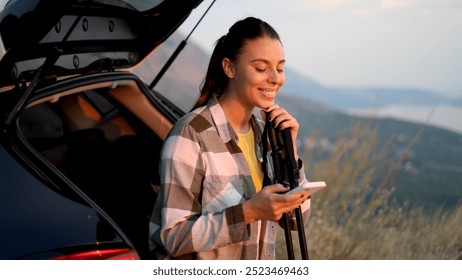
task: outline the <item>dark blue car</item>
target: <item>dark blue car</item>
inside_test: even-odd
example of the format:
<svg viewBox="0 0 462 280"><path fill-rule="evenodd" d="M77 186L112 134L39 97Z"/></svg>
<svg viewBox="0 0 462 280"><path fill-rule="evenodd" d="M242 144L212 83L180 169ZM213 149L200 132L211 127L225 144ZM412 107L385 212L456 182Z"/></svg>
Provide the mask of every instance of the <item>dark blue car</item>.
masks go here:
<svg viewBox="0 0 462 280"><path fill-rule="evenodd" d="M182 110L152 89L131 70L168 38L202 0L91 0L11 0L0 13L0 259L151 259L148 244L148 225L159 182L157 171L160 147L173 122L183 114Z"/></svg>

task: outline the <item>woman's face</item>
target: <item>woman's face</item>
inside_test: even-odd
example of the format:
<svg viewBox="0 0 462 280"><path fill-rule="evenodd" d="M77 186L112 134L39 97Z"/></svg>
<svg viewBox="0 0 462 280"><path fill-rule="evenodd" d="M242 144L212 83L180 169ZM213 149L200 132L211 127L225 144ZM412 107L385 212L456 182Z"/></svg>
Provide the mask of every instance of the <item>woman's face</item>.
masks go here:
<svg viewBox="0 0 462 280"><path fill-rule="evenodd" d="M248 41L244 44L240 55L234 62L230 62L228 72L229 81L228 88L239 100L244 106L252 109L255 107L262 108L266 108L273 104L276 96L285 81L285 75L283 69L285 61L284 50L279 40L267 37L263 37Z"/></svg>

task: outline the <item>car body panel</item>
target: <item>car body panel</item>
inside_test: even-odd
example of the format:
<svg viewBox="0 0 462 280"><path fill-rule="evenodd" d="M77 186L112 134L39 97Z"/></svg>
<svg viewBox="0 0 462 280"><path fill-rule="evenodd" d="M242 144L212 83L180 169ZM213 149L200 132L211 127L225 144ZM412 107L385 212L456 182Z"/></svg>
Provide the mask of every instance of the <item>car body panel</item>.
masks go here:
<svg viewBox="0 0 462 280"><path fill-rule="evenodd" d="M32 259L39 255L43 257L46 251L49 257L54 257L60 254L52 250L71 244L93 244L98 234L98 223L102 222L95 211L87 205L66 199L46 186L21 166L4 148L0 145L0 159L1 163L0 176L2 183L0 190L0 200L1 241L0 259ZM9 189L5 186L16 186ZM118 241L122 241L119 236Z"/></svg>

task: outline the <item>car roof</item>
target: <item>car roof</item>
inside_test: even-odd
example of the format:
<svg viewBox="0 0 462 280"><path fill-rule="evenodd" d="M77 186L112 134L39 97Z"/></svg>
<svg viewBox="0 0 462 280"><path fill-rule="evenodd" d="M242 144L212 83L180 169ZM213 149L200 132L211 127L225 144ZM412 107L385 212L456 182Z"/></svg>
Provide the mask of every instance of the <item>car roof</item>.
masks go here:
<svg viewBox="0 0 462 280"><path fill-rule="evenodd" d="M35 75L37 70L43 65L48 57L50 66L48 71L44 77L57 79L61 76L78 75L84 73L92 73L132 67L138 64L160 44L169 37L188 16L191 12L202 0L15 0L11 0L0 13L0 83L0 87L9 86L19 82L30 82Z"/></svg>

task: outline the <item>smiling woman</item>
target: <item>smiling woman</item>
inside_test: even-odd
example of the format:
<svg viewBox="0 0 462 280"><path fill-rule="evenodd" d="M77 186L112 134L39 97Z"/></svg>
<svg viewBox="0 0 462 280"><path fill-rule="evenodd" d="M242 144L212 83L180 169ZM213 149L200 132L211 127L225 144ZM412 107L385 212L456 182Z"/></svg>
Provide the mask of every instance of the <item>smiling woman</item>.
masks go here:
<svg viewBox="0 0 462 280"><path fill-rule="evenodd" d="M235 23L217 42L211 57L201 95L192 112L175 123L163 146L161 158L161 187L152 216L150 227L151 247L159 258L184 259L275 259L275 244L279 220L283 215L301 206L307 219L310 211L310 196L306 193L284 194L288 189L281 184L271 183L262 188L262 162L264 157L270 157L262 149L263 122L253 115L254 108L260 108L263 117L273 121L278 130L289 129L295 142L300 124L286 110L275 104L275 98L285 81L284 66L285 60L284 51L278 34L269 24L257 18L249 17ZM298 184L306 182L302 164L299 160L300 178Z"/></svg>

